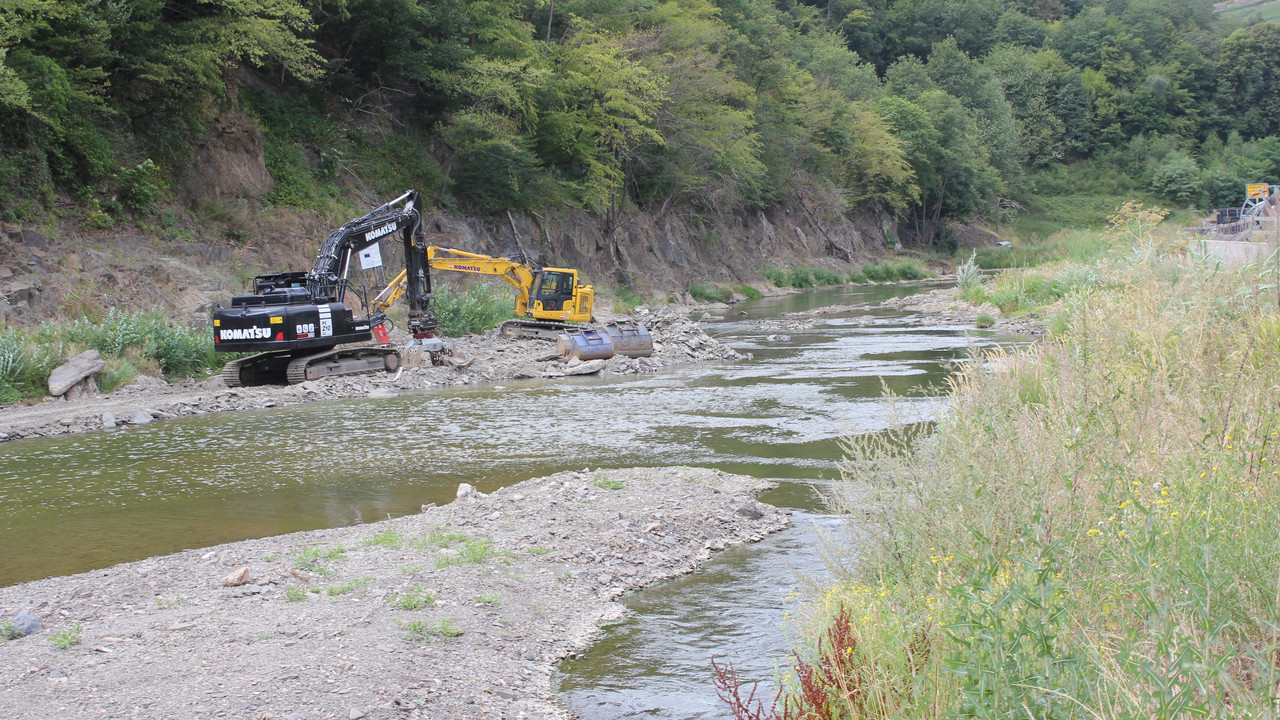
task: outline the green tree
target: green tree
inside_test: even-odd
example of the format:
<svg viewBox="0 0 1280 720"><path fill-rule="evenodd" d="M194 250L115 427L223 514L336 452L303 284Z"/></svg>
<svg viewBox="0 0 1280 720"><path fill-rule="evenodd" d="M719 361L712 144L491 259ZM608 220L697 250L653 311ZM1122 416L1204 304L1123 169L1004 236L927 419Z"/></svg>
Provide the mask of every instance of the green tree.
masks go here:
<svg viewBox="0 0 1280 720"><path fill-rule="evenodd" d="M1224 114L1230 117L1230 126L1237 130L1246 138L1256 138L1280 133L1280 25L1264 22L1236 31L1223 41L1217 63L1217 74L1219 81L1218 103Z"/></svg>

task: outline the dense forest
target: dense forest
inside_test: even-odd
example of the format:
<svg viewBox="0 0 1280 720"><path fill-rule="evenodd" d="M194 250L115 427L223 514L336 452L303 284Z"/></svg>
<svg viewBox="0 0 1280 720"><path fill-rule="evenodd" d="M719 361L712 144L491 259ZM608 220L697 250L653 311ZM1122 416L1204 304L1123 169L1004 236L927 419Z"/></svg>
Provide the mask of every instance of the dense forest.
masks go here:
<svg viewBox="0 0 1280 720"><path fill-rule="evenodd" d="M1141 192L1200 207L1240 204L1243 183L1280 179L1280 24L1220 20L1206 0L220 0L6 0L0 8L0 219L29 220L46 214L60 196L102 228L180 198L179 179L192 170L194 143L230 112L261 127L265 164L273 182L262 202L306 209L353 188L389 195L411 186L427 190L438 207L489 214L570 204L609 219L633 211L721 214L797 203L814 212L876 211L896 215L903 241L934 245L949 220L995 215L1011 201L1085 193Z"/></svg>

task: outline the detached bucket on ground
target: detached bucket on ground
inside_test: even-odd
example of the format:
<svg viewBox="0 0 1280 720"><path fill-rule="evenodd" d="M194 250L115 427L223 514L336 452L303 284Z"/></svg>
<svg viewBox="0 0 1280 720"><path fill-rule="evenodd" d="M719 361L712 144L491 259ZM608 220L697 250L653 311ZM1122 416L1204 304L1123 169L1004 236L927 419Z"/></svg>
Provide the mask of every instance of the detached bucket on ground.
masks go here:
<svg viewBox="0 0 1280 720"><path fill-rule="evenodd" d="M653 340L649 331L642 325L629 321L610 323L604 326L604 331L612 343L614 352L631 358L648 357L653 354Z"/></svg>
<svg viewBox="0 0 1280 720"><path fill-rule="evenodd" d="M576 358L581 360L608 359L614 355L614 346L609 336L596 329L584 329L563 332L557 338L557 352L566 359Z"/></svg>

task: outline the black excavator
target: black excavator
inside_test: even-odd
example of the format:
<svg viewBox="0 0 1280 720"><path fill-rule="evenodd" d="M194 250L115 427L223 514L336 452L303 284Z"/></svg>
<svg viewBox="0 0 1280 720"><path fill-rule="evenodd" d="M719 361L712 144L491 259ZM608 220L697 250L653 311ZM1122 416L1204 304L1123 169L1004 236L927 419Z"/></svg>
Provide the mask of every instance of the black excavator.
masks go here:
<svg viewBox="0 0 1280 720"><path fill-rule="evenodd" d="M221 376L229 387L271 384L294 384L323 377L380 370L395 372L401 366L401 353L390 345L384 303L373 303L371 312L358 318L344 303L352 259L365 254L380 263L379 240L400 233L406 260L402 294L408 305L408 330L425 352L436 353L445 350L442 341L435 336L436 320L430 309L432 297L429 269L425 261L420 196L412 190L331 232L325 239L310 271L266 274L255 277L253 295L233 297L230 308L217 309L212 316L215 347L218 352L256 353L227 363ZM355 343L368 343L376 338L377 344L350 346Z"/></svg>

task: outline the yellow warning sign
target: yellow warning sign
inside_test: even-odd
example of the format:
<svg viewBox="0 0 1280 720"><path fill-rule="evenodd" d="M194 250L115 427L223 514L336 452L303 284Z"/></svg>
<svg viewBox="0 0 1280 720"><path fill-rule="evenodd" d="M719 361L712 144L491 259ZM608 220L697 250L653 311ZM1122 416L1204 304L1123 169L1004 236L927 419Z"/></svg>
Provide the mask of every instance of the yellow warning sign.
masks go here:
<svg viewBox="0 0 1280 720"><path fill-rule="evenodd" d="M1269 195L1268 189L1270 184L1264 183L1246 184L1246 199L1264 198Z"/></svg>

